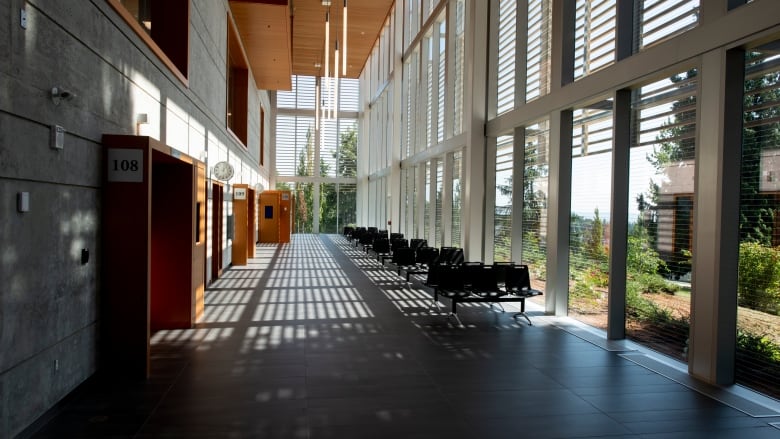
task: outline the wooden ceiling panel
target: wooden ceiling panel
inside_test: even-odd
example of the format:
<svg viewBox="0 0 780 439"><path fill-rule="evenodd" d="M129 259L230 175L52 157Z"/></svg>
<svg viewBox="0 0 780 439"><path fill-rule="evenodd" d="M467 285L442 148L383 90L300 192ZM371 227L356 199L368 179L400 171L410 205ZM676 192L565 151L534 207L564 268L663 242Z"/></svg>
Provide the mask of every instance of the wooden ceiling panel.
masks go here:
<svg viewBox="0 0 780 439"><path fill-rule="evenodd" d="M331 7L323 6L321 0L290 0L289 5L286 0L231 0L230 5L251 67L253 71L258 88L273 90L289 90L291 86L291 75L323 76L325 72L324 60L325 42L325 13L330 9L330 74L333 76L335 41L339 39L343 54L343 0L332 0ZM346 74L340 71L340 75L350 78L358 78L395 0L348 0L348 33L347 40L348 68Z"/></svg>
<svg viewBox="0 0 780 439"><path fill-rule="evenodd" d="M339 39L343 54L343 0L333 0L330 7L323 6L321 0L293 0L293 74L319 76L325 75L324 67L325 23L326 12L330 10L330 52L331 76L333 72L335 41ZM393 0L348 0L348 14L347 21L348 27L347 44L348 66L346 74L340 73L349 78L358 78L393 4Z"/></svg>
<svg viewBox="0 0 780 439"><path fill-rule="evenodd" d="M247 57L259 89L275 90L291 90L291 85L292 62L291 57L289 7L285 5L262 3L250 1L230 1L231 10L244 46Z"/></svg>

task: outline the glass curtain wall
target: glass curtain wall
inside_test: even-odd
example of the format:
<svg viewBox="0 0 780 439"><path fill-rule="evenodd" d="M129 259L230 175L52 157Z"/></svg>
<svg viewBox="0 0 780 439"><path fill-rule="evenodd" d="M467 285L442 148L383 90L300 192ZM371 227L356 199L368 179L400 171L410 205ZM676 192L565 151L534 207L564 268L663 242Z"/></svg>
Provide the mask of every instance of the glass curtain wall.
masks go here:
<svg viewBox="0 0 780 439"><path fill-rule="evenodd" d="M589 107L574 110L572 141L572 170L570 236L570 262L569 315L598 328L606 328L608 289L608 257L611 190L612 131L613 123L611 100L604 100Z"/></svg>
<svg viewBox="0 0 780 439"><path fill-rule="evenodd" d="M358 80L341 78L339 88L339 108L338 117L321 119L319 130L315 125L316 121L312 114L316 107L316 81L315 77L293 76L293 90L277 92L276 141L276 152L275 163L277 178L277 189L292 190L294 197L294 233L310 233L314 232L333 233L349 223L344 223L341 218L355 218L356 202L354 188L356 184L358 133L357 135ZM349 191L341 197L341 184L354 187ZM315 212L315 199L319 200L319 211Z"/></svg>
<svg viewBox="0 0 780 439"><path fill-rule="evenodd" d="M737 382L779 399L780 385L777 378L780 374L780 214L780 111L780 56L776 50L778 40L765 46L746 53L745 64L742 155L741 164L740 235L737 302L737 317L736 376Z"/></svg>
<svg viewBox="0 0 780 439"><path fill-rule="evenodd" d="M629 211L628 225L626 333L628 338L682 361L687 360L687 341L690 327L691 277L691 256L693 229L693 209L695 170L695 136L697 71L692 69L634 90L632 102L633 123L630 156Z"/></svg>

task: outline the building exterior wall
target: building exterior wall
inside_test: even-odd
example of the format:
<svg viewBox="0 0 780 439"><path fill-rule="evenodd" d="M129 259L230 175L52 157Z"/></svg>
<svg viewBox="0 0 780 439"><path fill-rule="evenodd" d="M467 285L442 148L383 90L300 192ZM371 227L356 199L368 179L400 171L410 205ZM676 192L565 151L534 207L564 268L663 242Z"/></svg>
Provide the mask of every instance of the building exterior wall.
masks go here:
<svg viewBox="0 0 780 439"><path fill-rule="evenodd" d="M189 84L185 84L172 73L105 0L0 0L0 117L0 317L0 437L15 437L98 369L99 363L101 285L101 135L145 133L195 158L206 161L208 171L217 161L228 160L235 166L236 176L228 183L267 184L268 172L259 166L260 106L270 108L268 92L257 91L250 73L248 147L239 144L225 127L227 27L230 11L227 0L191 0L189 19ZM60 150L50 148L50 135L53 125L64 127L64 146ZM53 86L65 88L76 96L56 103L49 96ZM29 212L17 211L17 193L29 193ZM148 125L138 126L138 114L147 114ZM20 23L21 10L27 14L26 30ZM82 264L82 249L89 251L89 261ZM226 240L226 267L229 263L230 243ZM270 130L266 129L266 145L270 144Z"/></svg>

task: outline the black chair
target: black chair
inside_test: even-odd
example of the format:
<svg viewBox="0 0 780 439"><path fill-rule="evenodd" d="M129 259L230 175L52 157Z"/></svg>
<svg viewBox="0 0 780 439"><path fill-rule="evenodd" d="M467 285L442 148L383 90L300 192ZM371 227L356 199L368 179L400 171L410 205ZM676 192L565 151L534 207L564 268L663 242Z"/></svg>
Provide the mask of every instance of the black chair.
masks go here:
<svg viewBox="0 0 780 439"><path fill-rule="evenodd" d="M451 299L451 310L448 314L448 318L453 317L461 327L462 324L457 314L457 301L462 298L466 298L472 293L465 288L465 272L461 267L447 264L437 264L429 267L429 277L433 274L435 285L434 290L434 296L431 308L435 304L438 308L438 295Z"/></svg>
<svg viewBox="0 0 780 439"><path fill-rule="evenodd" d="M414 250L408 247L400 247L393 251L390 261L391 268L395 270L400 277L402 269L408 271L415 268L415 254ZM410 273L407 272L406 277L408 283Z"/></svg>
<svg viewBox="0 0 780 439"><path fill-rule="evenodd" d="M463 267L466 274L466 278L469 283L468 288L472 293L486 300L490 305L497 304L503 313L504 309L498 299L508 294L506 291L501 289L498 281L500 273L504 271L504 267L497 267L493 265L464 265ZM495 303L490 299L496 299Z"/></svg>
<svg viewBox="0 0 780 439"><path fill-rule="evenodd" d="M530 284L530 273L527 265L517 265L505 268L505 284L504 291L508 294L514 295L524 299L530 297L538 296L543 294L543 292L532 288ZM532 324L529 317L525 312L525 300L521 300L521 311L513 316L515 318L522 316L527 320L529 325Z"/></svg>
<svg viewBox="0 0 780 439"><path fill-rule="evenodd" d="M390 233L390 237L388 238L392 241L394 239L402 239L404 238L404 234L402 233Z"/></svg>
<svg viewBox="0 0 780 439"><path fill-rule="evenodd" d="M508 262L493 262L493 266L499 270L495 273L497 274L497 279L499 286L503 286L505 282L506 270L507 267L510 267L516 264L512 261Z"/></svg>
<svg viewBox="0 0 780 439"><path fill-rule="evenodd" d="M422 247L427 247L427 240L423 239L416 238L412 238L409 243L409 246L415 250L415 251Z"/></svg>
<svg viewBox="0 0 780 439"><path fill-rule="evenodd" d="M439 250L439 254L438 263L446 264L450 264L452 258L456 252L457 248L453 247L441 247Z"/></svg>
<svg viewBox="0 0 780 439"><path fill-rule="evenodd" d="M350 237L353 232L354 232L355 228L350 226L345 226L343 229L343 235L347 237Z"/></svg>
<svg viewBox="0 0 780 439"><path fill-rule="evenodd" d="M396 239L391 239L390 242L391 251L394 252L396 249L404 247L409 247L408 241L406 239L402 238L394 238Z"/></svg>
<svg viewBox="0 0 780 439"><path fill-rule="evenodd" d="M376 237L372 243L371 250L381 262L384 262L382 258L385 256L389 257L391 252L389 239L385 237Z"/></svg>
<svg viewBox="0 0 780 439"><path fill-rule="evenodd" d="M372 245L375 238L375 233L367 232L360 236L359 243L362 246L366 253L372 248Z"/></svg>
<svg viewBox="0 0 780 439"><path fill-rule="evenodd" d="M429 266L435 263L439 257L439 250L435 248L431 247L419 247L416 252L416 264L424 266Z"/></svg>
<svg viewBox="0 0 780 439"><path fill-rule="evenodd" d="M357 227L353 232L351 236L351 240L355 242L355 247L359 243L360 239L363 235L367 233L367 229L364 227Z"/></svg>
<svg viewBox="0 0 780 439"><path fill-rule="evenodd" d="M459 265L464 262L464 253L462 248L456 248L455 250L450 257L450 259L449 263L452 265Z"/></svg>

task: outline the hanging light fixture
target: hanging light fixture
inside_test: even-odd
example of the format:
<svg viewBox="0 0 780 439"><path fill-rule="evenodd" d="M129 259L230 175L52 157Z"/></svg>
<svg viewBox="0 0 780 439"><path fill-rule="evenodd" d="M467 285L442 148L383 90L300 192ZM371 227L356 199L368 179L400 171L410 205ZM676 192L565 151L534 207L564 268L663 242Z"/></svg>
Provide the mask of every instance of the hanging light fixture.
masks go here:
<svg viewBox="0 0 780 439"><path fill-rule="evenodd" d="M321 78L316 76L315 83L315 132L318 132L320 129L320 109L321 89L320 84L321 86Z"/></svg>
<svg viewBox="0 0 780 439"><path fill-rule="evenodd" d="M334 96L332 108L333 112L331 118L336 118L338 115L338 96L339 74L339 41L340 40L336 39L335 44L335 60L334 75Z"/></svg>
<svg viewBox="0 0 780 439"><path fill-rule="evenodd" d="M347 19L348 15L347 0L344 0L343 7L343 34L342 39L343 49L342 58L343 60L342 75L346 76L347 70Z"/></svg>
<svg viewBox="0 0 780 439"><path fill-rule="evenodd" d="M329 66L329 57L330 29L329 10L327 10L325 18L325 76L324 74L325 82L325 95L329 98L330 91L329 82L330 71ZM327 113L326 106L324 106L323 111L324 117ZM323 6L325 3L323 1ZM328 2L329 7L330 2Z"/></svg>

